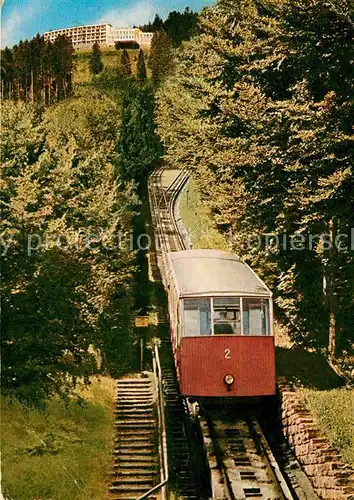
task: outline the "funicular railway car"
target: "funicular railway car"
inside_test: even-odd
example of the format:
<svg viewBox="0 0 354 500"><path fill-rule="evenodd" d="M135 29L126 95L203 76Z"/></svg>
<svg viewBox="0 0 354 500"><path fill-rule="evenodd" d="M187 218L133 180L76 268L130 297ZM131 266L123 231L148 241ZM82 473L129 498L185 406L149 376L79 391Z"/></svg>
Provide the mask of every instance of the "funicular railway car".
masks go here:
<svg viewBox="0 0 354 500"><path fill-rule="evenodd" d="M182 395L193 399L211 401L215 398L243 398L274 395L276 386L275 373L275 352L272 322L272 293L250 267L235 256L226 252L210 250L187 250L168 253L168 288L171 335L176 368Z"/></svg>

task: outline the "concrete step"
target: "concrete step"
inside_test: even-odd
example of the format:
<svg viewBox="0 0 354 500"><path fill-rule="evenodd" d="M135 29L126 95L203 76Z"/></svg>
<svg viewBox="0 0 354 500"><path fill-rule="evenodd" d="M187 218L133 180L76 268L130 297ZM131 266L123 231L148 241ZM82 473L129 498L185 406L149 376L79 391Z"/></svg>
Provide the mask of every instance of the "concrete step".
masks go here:
<svg viewBox="0 0 354 500"><path fill-rule="evenodd" d="M125 425L133 426L137 425L137 427L141 427L142 424L151 425L155 425L155 420L150 418L147 418L143 416L136 416L136 418L129 419L129 417L125 416L124 415L124 420L122 419L116 419L115 423L120 426L127 426Z"/></svg>
<svg viewBox="0 0 354 500"><path fill-rule="evenodd" d="M125 476L118 479L113 479L111 484L114 486L127 485L133 484L138 485L145 484L143 485L148 485L148 489L151 488L154 483L153 478L145 477L139 477L138 475L134 477Z"/></svg>
<svg viewBox="0 0 354 500"><path fill-rule="evenodd" d="M132 496L131 493L124 493L114 494L111 492L110 496L110 500L136 500L137 497L136 496ZM157 497L155 496L149 496L149 500L157 500Z"/></svg>
<svg viewBox="0 0 354 500"><path fill-rule="evenodd" d="M135 393L139 392L144 393L148 393L146 392L152 393L152 387L149 383L149 385L143 385L139 386L133 385L118 385L117 388L117 392L130 392Z"/></svg>
<svg viewBox="0 0 354 500"><path fill-rule="evenodd" d="M153 467L157 465L157 458L153 455L145 455L141 456L134 454L122 454L118 456L116 456L116 464L119 464L120 467L122 463L127 463L134 464L134 466L144 463L147 467L148 468Z"/></svg>
<svg viewBox="0 0 354 500"><path fill-rule="evenodd" d="M119 436L121 436L126 438L141 437L151 438L154 434L153 430L150 427L149 429L139 428L132 429L128 426L121 429L120 430Z"/></svg>
<svg viewBox="0 0 354 500"><path fill-rule="evenodd" d="M130 463L129 465L129 470L114 470L109 473L108 476L113 478L128 477L132 476L133 477L137 476L137 477L141 476L154 477L157 475L157 471L150 470L146 470L137 468L132 469Z"/></svg>
<svg viewBox="0 0 354 500"><path fill-rule="evenodd" d="M151 431L151 432L157 428L157 424L146 423L142 423L138 421L139 422L135 422L134 421L133 426L131 422L124 422L126 423L119 422L115 424L115 427L120 430L118 431L121 433L125 433L126 430L142 431L146 432L147 431Z"/></svg>
<svg viewBox="0 0 354 500"><path fill-rule="evenodd" d="M155 455L153 447L152 446L150 447L138 449L133 449L130 447L118 447L114 449L113 454L116 456L120 455L136 457L137 458L145 458L154 457Z"/></svg>
<svg viewBox="0 0 354 500"><path fill-rule="evenodd" d="M139 373L137 377L124 377L120 378L117 382L120 383L131 382L135 383L136 382L150 382L150 378L146 376L144 377L143 378Z"/></svg>
<svg viewBox="0 0 354 500"><path fill-rule="evenodd" d="M135 496L130 493L125 493L121 492L117 494L117 493L110 492L109 499L112 500L136 500L142 494L140 494L137 496ZM157 500L158 497L156 496L149 496L149 499L147 500Z"/></svg>
<svg viewBox="0 0 354 500"><path fill-rule="evenodd" d="M136 391L140 391L144 392L148 391L151 392L152 390L152 385L150 384L139 385L135 384L118 384L117 389L119 391L131 391L129 390Z"/></svg>
<svg viewBox="0 0 354 500"><path fill-rule="evenodd" d="M128 415L135 414L139 415L141 414L152 415L153 413L152 408L139 408L135 407L129 408L123 408L123 407L116 410L114 410L114 414L121 414Z"/></svg>
<svg viewBox="0 0 354 500"><path fill-rule="evenodd" d="M121 399L116 403L115 407L116 409L125 407L126 406L139 406L144 407L144 406L148 407L152 407L154 405L154 401L151 399L142 399L133 398L129 399Z"/></svg>
<svg viewBox="0 0 354 500"><path fill-rule="evenodd" d="M129 443L122 441L124 442L115 443L114 448L114 450L119 450L123 451L129 449L135 450L139 450L143 449L144 450L148 450L155 449L155 445L150 442L143 442L132 445L132 443L128 442Z"/></svg>
<svg viewBox="0 0 354 500"><path fill-rule="evenodd" d="M130 440L117 440L115 443L115 449L124 449L128 448L135 449L142 449L140 448L146 449L151 448L155 448L155 447L154 443L150 440L145 439L145 440L136 441Z"/></svg>
<svg viewBox="0 0 354 500"><path fill-rule="evenodd" d="M151 435L137 435L139 436L131 435L121 435L113 440L116 442L133 443L135 443L140 444L145 442L150 443L154 442L153 441L153 436Z"/></svg>
<svg viewBox="0 0 354 500"><path fill-rule="evenodd" d="M148 490L153 486L148 483L149 484L132 484L122 485L110 486L108 490L112 493L128 492L133 493L137 495L136 498L143 494L143 493L148 491Z"/></svg>
<svg viewBox="0 0 354 500"><path fill-rule="evenodd" d="M158 467L157 461L152 461L151 459L143 461L138 461L134 462L129 456L129 460L123 460L121 456L117 461L117 463L113 464L113 469L117 471L131 470L135 470L139 469L141 471L145 470L146 471L150 471L157 474L157 465Z"/></svg>
<svg viewBox="0 0 354 500"><path fill-rule="evenodd" d="M148 397L142 396L143 397L129 396L125 396L117 399L115 407L119 407L121 404L124 405L130 405L134 404L149 405L154 404L154 400L152 397Z"/></svg>

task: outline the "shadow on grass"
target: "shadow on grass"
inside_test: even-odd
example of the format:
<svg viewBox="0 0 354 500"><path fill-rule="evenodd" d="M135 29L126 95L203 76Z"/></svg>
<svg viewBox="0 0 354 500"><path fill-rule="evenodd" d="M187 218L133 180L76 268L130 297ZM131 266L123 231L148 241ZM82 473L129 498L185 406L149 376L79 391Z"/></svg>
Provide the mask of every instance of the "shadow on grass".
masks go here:
<svg viewBox="0 0 354 500"><path fill-rule="evenodd" d="M276 368L278 377L285 377L291 383L300 386L312 389L323 390L333 389L344 385L344 381L335 373L329 365L325 357L319 353L309 352L300 347L289 349L276 347Z"/></svg>

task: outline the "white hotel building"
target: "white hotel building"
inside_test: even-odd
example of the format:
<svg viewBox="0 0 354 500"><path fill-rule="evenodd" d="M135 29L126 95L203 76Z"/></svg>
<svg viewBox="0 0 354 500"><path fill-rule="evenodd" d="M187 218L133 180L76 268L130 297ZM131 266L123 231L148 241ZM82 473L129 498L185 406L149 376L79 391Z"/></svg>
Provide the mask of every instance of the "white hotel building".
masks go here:
<svg viewBox="0 0 354 500"><path fill-rule="evenodd" d="M153 35L153 33L142 32L139 28L115 28L109 23L103 23L99 24L72 27L49 31L44 33L44 40L52 42L59 36L64 35L71 38L74 49L85 48L91 48L96 41L101 46L114 47L117 42L137 42L141 47L150 46Z"/></svg>

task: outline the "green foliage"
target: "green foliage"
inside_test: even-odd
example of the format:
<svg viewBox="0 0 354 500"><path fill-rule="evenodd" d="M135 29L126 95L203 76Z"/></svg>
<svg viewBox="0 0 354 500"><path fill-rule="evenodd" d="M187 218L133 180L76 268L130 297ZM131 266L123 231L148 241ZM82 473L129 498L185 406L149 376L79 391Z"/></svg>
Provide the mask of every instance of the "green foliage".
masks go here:
<svg viewBox="0 0 354 500"><path fill-rule="evenodd" d="M147 78L147 73L146 69L144 52L140 49L139 52L138 56L137 69L137 79L142 82L146 80Z"/></svg>
<svg viewBox="0 0 354 500"><path fill-rule="evenodd" d="M3 103L2 130L2 182L4 265L2 286L3 302L2 350L4 358L2 373L3 392L34 403L56 393L65 394L73 388L78 377L87 377L98 369L88 349L91 344L103 350L106 368L114 368L114 374L130 368L131 354L130 345L132 294L130 282L133 270L134 257L119 239L130 232L132 211L137 201L130 184L126 184L123 192L117 185L112 163L115 157L115 146L120 127L120 107L108 98L92 92L49 109L42 118L31 106L23 104Z"/></svg>
<svg viewBox="0 0 354 500"><path fill-rule="evenodd" d="M126 49L123 49L121 57L121 66L124 73L128 76L129 76L132 74L131 63L129 55Z"/></svg>
<svg viewBox="0 0 354 500"><path fill-rule="evenodd" d="M199 15L192 11L191 12L187 6L183 13L175 11L170 12L167 18L164 22L163 29L170 38L174 47L179 47L183 41L188 41L195 34Z"/></svg>
<svg viewBox="0 0 354 500"><path fill-rule="evenodd" d="M344 460L354 466L354 390L344 388L327 391L302 390L302 393L307 406L317 417L321 427L333 446L342 454Z"/></svg>
<svg viewBox="0 0 354 500"><path fill-rule="evenodd" d="M173 52L171 40L164 31L156 31L152 39L149 59L148 63L151 70L151 78L154 88L157 88L167 76L172 67L173 61Z"/></svg>
<svg viewBox="0 0 354 500"><path fill-rule="evenodd" d="M186 7L183 13L175 11L170 12L166 20L162 20L159 15L155 15L154 21L139 27L144 31L151 32L164 31L170 38L174 47L180 46L183 41L189 40L195 33L198 20L198 13L190 11L189 7Z"/></svg>
<svg viewBox="0 0 354 500"><path fill-rule="evenodd" d="M200 34L179 52L175 69L158 92L158 130L166 146L168 162L177 166L185 164L192 168L203 198L220 229L234 236L234 249L256 269L273 289L280 313L290 326L294 341L307 346L326 347L333 323L338 347L349 347L353 341L354 260L349 251L341 251L333 245L329 251L318 239L310 246L310 235L327 235L333 242L339 234L350 236L350 229L353 225L353 137L351 128L353 103L351 90L353 84L350 61L353 57L353 12L349 2L328 3L323 0L312 2L269 1L236 3L223 0L216 7L205 10L200 17ZM291 237L298 234L307 243L302 251L298 250ZM273 234L284 244L265 247L264 240ZM259 238L263 241L261 246L253 244Z"/></svg>
<svg viewBox="0 0 354 500"><path fill-rule="evenodd" d="M101 58L101 53L100 48L98 42L95 42L92 48L92 51L89 63L89 66L91 74L96 75L102 72L103 68L103 64Z"/></svg>
<svg viewBox="0 0 354 500"><path fill-rule="evenodd" d="M45 42L43 37L38 35L31 40L21 41L11 49L5 48L1 55L1 80L2 98L8 99L38 102L48 105L71 95L72 91L72 80L74 65L74 51L71 41L64 36L60 36L53 43Z"/></svg>
<svg viewBox="0 0 354 500"><path fill-rule="evenodd" d="M108 96L117 103L124 108L135 94L136 80L134 76L127 76L120 67L108 67L103 70L104 71L93 80L92 84L96 91Z"/></svg>
<svg viewBox="0 0 354 500"><path fill-rule="evenodd" d="M155 106L154 95L149 85L139 85L132 82L130 90L127 89L128 95L123 112L122 123L122 127L117 147L118 158L116 164L116 169L119 177L126 182L134 180L138 185L143 186L147 179L148 173L152 171L159 163L162 152L161 144L156 132L156 126L154 120L154 114Z"/></svg>

